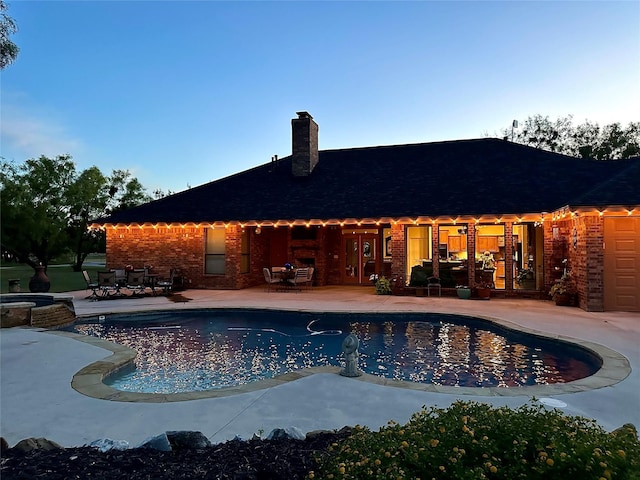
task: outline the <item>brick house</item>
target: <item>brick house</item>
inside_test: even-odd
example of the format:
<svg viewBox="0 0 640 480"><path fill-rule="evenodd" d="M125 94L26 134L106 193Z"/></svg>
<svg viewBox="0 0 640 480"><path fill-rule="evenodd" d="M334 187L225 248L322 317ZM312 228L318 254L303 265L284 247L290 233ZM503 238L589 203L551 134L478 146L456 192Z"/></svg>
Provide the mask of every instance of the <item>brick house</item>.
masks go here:
<svg viewBox="0 0 640 480"><path fill-rule="evenodd" d="M409 285L413 274L420 269L441 279L445 294L452 293L456 284L476 285L480 280L482 254L489 251L494 263L491 280L494 296L547 298L548 289L567 267L577 281L579 306L590 311L615 310L640 311L640 158L602 162L573 158L501 140L488 138L445 142L331 150L318 150L318 125L307 112L300 112L292 121L292 155L256 167L95 221L93 227L107 230L107 268L153 265L156 272L166 275L171 267L180 268L190 288L239 289L263 284L263 267L291 264L315 266L315 285L370 285L370 274L386 275Z"/></svg>

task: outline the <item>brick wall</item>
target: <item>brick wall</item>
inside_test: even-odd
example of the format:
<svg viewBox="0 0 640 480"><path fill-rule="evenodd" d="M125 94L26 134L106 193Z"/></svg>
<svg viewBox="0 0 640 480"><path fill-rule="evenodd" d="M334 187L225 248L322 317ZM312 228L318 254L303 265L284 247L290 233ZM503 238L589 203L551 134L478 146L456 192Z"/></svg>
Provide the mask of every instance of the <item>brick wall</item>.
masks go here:
<svg viewBox="0 0 640 480"><path fill-rule="evenodd" d="M580 307L588 311L604 311L604 253L603 249L604 235L604 226L603 219L597 215L577 216L566 215L566 217L554 220L544 221L545 264L545 291L549 289L558 278L562 275L563 269L562 259L567 258L567 265L576 283L578 294L578 303ZM554 228L556 232L554 237Z"/></svg>
<svg viewBox="0 0 640 480"><path fill-rule="evenodd" d="M599 216L580 217L577 221L578 255L576 261L581 265L581 274L579 278L578 288L581 293L580 299L580 307L588 311L604 311L604 252L603 248L604 238L604 218Z"/></svg>
<svg viewBox="0 0 640 480"><path fill-rule="evenodd" d="M153 272L168 278L171 267L180 269L187 282L186 288L195 288L236 289L258 284L263 281L261 270L254 268L264 255L264 251L254 239L259 238L254 229L249 232L250 253L257 252L257 258L251 255L252 265L251 274L239 274L242 230L241 226L229 226L226 230L226 275L208 275L204 273L205 228L193 226L183 227L129 227L107 228L107 269L116 269L131 265L135 268L142 268L146 265L152 265Z"/></svg>
<svg viewBox="0 0 640 480"><path fill-rule="evenodd" d="M405 225L393 224L391 226L391 244L392 266L392 276L401 276L405 277L406 267L406 258Z"/></svg>

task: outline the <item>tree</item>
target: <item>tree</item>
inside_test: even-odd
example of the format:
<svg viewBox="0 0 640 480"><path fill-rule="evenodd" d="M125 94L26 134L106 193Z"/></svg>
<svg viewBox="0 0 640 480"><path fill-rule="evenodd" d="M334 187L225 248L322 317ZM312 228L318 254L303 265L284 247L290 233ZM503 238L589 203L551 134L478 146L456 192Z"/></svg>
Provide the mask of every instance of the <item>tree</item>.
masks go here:
<svg viewBox="0 0 640 480"><path fill-rule="evenodd" d="M38 159L27 160L23 166L3 162L0 171L0 197L2 218L0 224L2 248L15 256L19 262L28 264L33 268L41 264L46 267L52 258L64 252L68 247L67 226L67 191L75 176L75 166L68 155L62 155L52 159L42 156Z"/></svg>
<svg viewBox="0 0 640 480"><path fill-rule="evenodd" d="M574 126L572 116L560 117L554 121L550 120L548 116L537 114L521 122L521 127L513 137L515 142L575 157L602 160L628 158L640 155L640 122L630 122L626 128L622 127L620 123L614 123L601 127L596 123L590 121ZM511 137L512 129L504 129L503 133L506 139Z"/></svg>
<svg viewBox="0 0 640 480"><path fill-rule="evenodd" d="M70 186L68 194L69 204L69 215L67 228L70 244L74 253L74 261L73 268L76 272L81 270L83 262L90 253L104 251L105 245L105 236L103 231L90 230L87 228L90 221L103 213L110 198L105 187L109 182L98 168L94 166L82 172Z"/></svg>
<svg viewBox="0 0 640 480"><path fill-rule="evenodd" d="M105 213L109 214L118 211L123 210L148 202L152 200L142 185L136 178L132 178L129 170L113 170L109 183L109 196L111 200L108 205Z"/></svg>
<svg viewBox="0 0 640 480"><path fill-rule="evenodd" d="M28 160L22 165L3 161L0 165L0 205L2 218L0 222L0 235L2 249L33 268L41 264L46 267L52 259L64 253L74 252L74 270L79 271L88 254L95 251L102 251L105 245L104 232L88 230L89 222L94 218L106 215L116 210L133 206L151 200L140 183L125 170L115 170L110 177L105 177L97 167L92 167L78 174L74 163L69 155L61 155L53 159L44 156Z"/></svg>
<svg viewBox="0 0 640 480"><path fill-rule="evenodd" d="M10 36L11 35L17 32L17 27L15 22L6 12L8 8L3 0L0 0L0 70L3 69L14 62L17 57L19 50L16 44L11 41Z"/></svg>

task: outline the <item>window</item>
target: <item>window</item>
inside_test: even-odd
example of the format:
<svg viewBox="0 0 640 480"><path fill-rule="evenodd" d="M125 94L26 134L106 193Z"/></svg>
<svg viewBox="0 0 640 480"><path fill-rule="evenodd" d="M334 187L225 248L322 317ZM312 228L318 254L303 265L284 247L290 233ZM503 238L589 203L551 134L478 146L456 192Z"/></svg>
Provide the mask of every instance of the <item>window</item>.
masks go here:
<svg viewBox="0 0 640 480"><path fill-rule="evenodd" d="M412 267L417 266L421 266L426 268L430 276L432 272L432 241L431 237L432 227L428 226L416 226L414 227L408 227L406 235L407 241L407 275L410 276Z"/></svg>
<svg viewBox="0 0 640 480"><path fill-rule="evenodd" d="M250 269L250 257L249 238L248 231L244 230L242 233L241 238L240 273L249 273Z"/></svg>
<svg viewBox="0 0 640 480"><path fill-rule="evenodd" d="M225 228L214 228L207 228L206 234L205 255L205 274L212 274L225 275L225 237L226 232Z"/></svg>
<svg viewBox="0 0 640 480"><path fill-rule="evenodd" d="M496 289L506 289L506 259L505 236L505 229L504 224L480 224L476 226L476 246L474 254L476 277L476 283L485 283Z"/></svg>
<svg viewBox="0 0 640 480"><path fill-rule="evenodd" d="M531 290L540 289L542 286L542 279L543 268L542 263L544 242L542 225L531 223L513 224L513 289Z"/></svg>

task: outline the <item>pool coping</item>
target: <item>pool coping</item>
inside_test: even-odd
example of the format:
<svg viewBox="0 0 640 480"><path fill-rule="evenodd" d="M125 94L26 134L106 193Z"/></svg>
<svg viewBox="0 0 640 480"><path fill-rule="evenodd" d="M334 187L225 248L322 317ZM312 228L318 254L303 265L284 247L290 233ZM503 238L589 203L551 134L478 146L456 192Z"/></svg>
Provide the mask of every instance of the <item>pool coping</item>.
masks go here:
<svg viewBox="0 0 640 480"><path fill-rule="evenodd" d="M128 392L115 389L105 384L103 380L112 373L131 364L137 354L135 350L125 346L94 337L63 331L49 331L48 333L63 336L110 351L111 355L84 367L74 375L71 384L73 389L86 396L98 399L122 402L155 403L179 402L211 398L218 398L263 390L316 374L328 373L339 374L340 366L320 366L297 370L268 379L260 380L246 384L210 390L176 393L148 393ZM629 360L621 354L603 345L562 335L556 335L522 326L505 320L486 316L477 315L473 318L479 318L509 329L549 339L565 341L585 348L600 358L602 362L600 369L591 376L565 383L515 387L462 387L427 384L390 379L364 373L358 377L350 377L354 380L379 385L433 393L495 397L514 397L519 396L538 397L583 392L611 386L620 382L629 376L631 369ZM268 308L243 308L253 310L276 310ZM310 309L294 309L303 312L314 312ZM213 307L205 310L219 310ZM371 313L365 311L350 313Z"/></svg>

